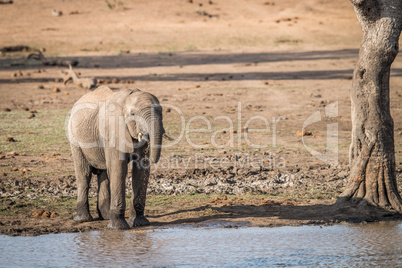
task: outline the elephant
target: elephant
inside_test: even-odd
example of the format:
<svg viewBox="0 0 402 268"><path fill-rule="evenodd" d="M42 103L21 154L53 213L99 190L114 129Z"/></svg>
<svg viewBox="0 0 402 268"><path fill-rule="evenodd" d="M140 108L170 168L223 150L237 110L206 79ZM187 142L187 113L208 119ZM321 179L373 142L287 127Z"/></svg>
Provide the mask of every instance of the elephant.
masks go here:
<svg viewBox="0 0 402 268"><path fill-rule="evenodd" d="M88 193L92 173L97 175L98 184L97 210L100 219L109 219L108 228L122 230L137 226L145 226L150 224L144 213L148 181L150 173L150 162L157 163L161 155L162 138L165 133L162 120L162 108L158 100L154 95L140 90L123 89L114 93L108 86L102 86L84 95L74 104L68 123L68 136L70 143L77 183L77 206L74 220L81 222L94 220L89 212ZM125 218L125 182L128 169L128 164L132 160L132 193L128 224Z"/></svg>

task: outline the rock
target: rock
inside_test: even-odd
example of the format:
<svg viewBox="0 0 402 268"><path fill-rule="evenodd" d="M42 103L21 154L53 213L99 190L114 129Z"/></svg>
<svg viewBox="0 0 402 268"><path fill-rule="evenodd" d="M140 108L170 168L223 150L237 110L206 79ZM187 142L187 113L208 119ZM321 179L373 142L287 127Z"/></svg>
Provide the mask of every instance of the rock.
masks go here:
<svg viewBox="0 0 402 268"><path fill-rule="evenodd" d="M36 217L40 217L44 214L45 210L40 210L35 212L34 213L33 211L32 216Z"/></svg>
<svg viewBox="0 0 402 268"><path fill-rule="evenodd" d="M310 131L303 130L301 131L297 131L296 134L298 137L307 136L312 136L312 132Z"/></svg>
<svg viewBox="0 0 402 268"><path fill-rule="evenodd" d="M0 155L0 159L5 159L5 156L4 155Z"/></svg>
<svg viewBox="0 0 402 268"><path fill-rule="evenodd" d="M8 108L4 108L3 111L8 112L10 112L12 110Z"/></svg>
<svg viewBox="0 0 402 268"><path fill-rule="evenodd" d="M61 90L57 87L53 88L52 92L55 93L61 92L59 91Z"/></svg>
<svg viewBox="0 0 402 268"><path fill-rule="evenodd" d="M32 113L32 115L31 113L29 117L28 115L28 119L31 119L35 117L35 114Z"/></svg>
<svg viewBox="0 0 402 268"><path fill-rule="evenodd" d="M7 173L2 173L2 176L5 177L7 176Z"/></svg>
<svg viewBox="0 0 402 268"><path fill-rule="evenodd" d="M44 86L42 85L38 85L38 87L36 88L40 89L44 89Z"/></svg>
<svg viewBox="0 0 402 268"><path fill-rule="evenodd" d="M17 152L13 151L11 152L9 152L5 155L10 156L16 156L19 154Z"/></svg>
<svg viewBox="0 0 402 268"><path fill-rule="evenodd" d="M18 171L20 169L16 168L13 168L10 170L14 171Z"/></svg>
<svg viewBox="0 0 402 268"><path fill-rule="evenodd" d="M50 216L50 218L55 218L59 216L58 213L54 212L52 212Z"/></svg>
<svg viewBox="0 0 402 268"><path fill-rule="evenodd" d="M48 219L51 215L51 212L47 211L45 211L44 213L43 211L42 217L48 217Z"/></svg>
<svg viewBox="0 0 402 268"><path fill-rule="evenodd" d="M16 142L16 140L12 137L8 137L4 139L5 141L12 142Z"/></svg>

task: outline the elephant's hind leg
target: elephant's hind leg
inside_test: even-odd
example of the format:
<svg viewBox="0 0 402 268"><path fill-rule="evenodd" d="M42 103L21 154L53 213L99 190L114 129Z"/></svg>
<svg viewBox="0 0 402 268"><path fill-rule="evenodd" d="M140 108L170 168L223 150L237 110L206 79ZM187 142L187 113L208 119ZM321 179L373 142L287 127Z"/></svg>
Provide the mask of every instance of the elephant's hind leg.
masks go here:
<svg viewBox="0 0 402 268"><path fill-rule="evenodd" d="M74 217L74 220L79 222L92 221L93 219L89 211L88 193L89 189L90 182L92 175L92 169L82 152L80 148L72 146L72 153L74 162L75 172L77 183L77 190L78 188L77 197L77 213Z"/></svg>
<svg viewBox="0 0 402 268"><path fill-rule="evenodd" d="M98 192L97 209L99 217L99 219L110 219L110 181L108 177L107 172L106 170L102 170L97 174L98 184Z"/></svg>
<svg viewBox="0 0 402 268"><path fill-rule="evenodd" d="M150 223L144 214L145 208L147 188L150 172L150 165L148 155L144 150L141 150L137 156L137 158L133 159L132 176L132 181L133 193L131 199L129 223L132 227L141 226L145 226L150 225Z"/></svg>

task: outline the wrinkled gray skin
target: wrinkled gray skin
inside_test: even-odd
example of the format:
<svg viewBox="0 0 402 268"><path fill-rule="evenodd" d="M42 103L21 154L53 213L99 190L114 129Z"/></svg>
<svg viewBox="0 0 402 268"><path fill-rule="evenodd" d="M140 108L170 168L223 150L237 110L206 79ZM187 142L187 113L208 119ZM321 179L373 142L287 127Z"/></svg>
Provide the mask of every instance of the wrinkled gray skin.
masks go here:
<svg viewBox="0 0 402 268"><path fill-rule="evenodd" d="M116 93L106 86L102 86L86 94L76 102L72 110L68 126L68 130L77 181L78 192L76 221L89 221L93 219L89 212L88 193L92 173L98 176L98 195L97 210L101 219L110 219L108 229L127 229L131 226L142 226L149 225L149 221L145 218L144 213L146 194L149 175L149 165L150 161L154 163L158 162L161 150L162 138L164 131L162 121L162 110L156 97L151 94L137 90L122 90ZM131 200L129 224L125 221L125 180L131 155L133 159L132 179L133 193Z"/></svg>

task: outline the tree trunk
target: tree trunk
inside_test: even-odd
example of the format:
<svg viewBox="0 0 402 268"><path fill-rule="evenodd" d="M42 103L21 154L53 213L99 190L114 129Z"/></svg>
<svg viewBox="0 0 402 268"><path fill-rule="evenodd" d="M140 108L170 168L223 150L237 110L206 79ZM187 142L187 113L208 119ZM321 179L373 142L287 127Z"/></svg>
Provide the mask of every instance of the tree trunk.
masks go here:
<svg viewBox="0 0 402 268"><path fill-rule="evenodd" d="M350 178L345 190L341 196L340 201L351 201L356 202L365 201L378 207L402 212L402 200L399 194L396 181L394 135L393 119L390 114L389 81L391 65L397 55L399 48L398 43L402 25L402 0L351 0L363 32L363 38L360 48L358 61L354 71L351 93L352 111L352 139L349 156L351 169Z"/></svg>

